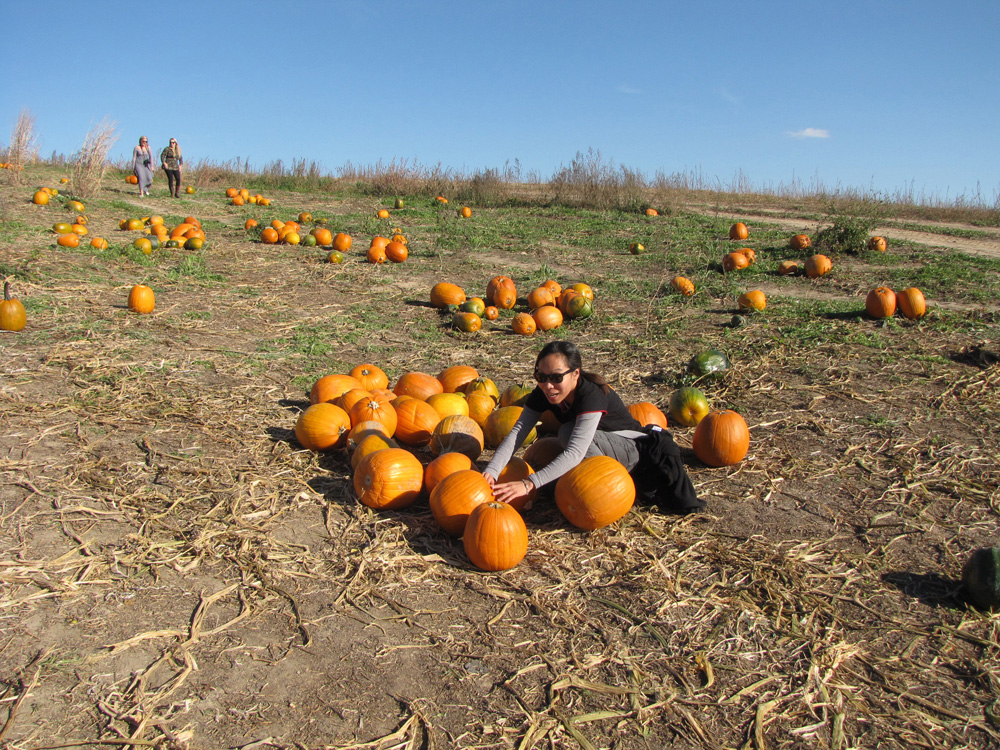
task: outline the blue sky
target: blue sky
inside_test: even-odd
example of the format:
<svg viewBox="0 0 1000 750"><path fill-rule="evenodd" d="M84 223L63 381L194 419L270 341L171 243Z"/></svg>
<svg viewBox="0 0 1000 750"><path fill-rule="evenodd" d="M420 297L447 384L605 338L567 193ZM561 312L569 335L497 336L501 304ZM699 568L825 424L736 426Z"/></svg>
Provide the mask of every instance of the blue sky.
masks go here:
<svg viewBox="0 0 1000 750"><path fill-rule="evenodd" d="M1000 3L994 1L776 2L557 1L266 2L133 2L52 0L47 3L14 3L4 10L5 37L0 52L0 141L6 143L17 113L26 106L34 116L41 154L76 152L89 128L108 116L121 135L113 154L126 156L143 133L157 150L176 136L189 161L247 159L257 167L276 159L314 159L326 170L396 158L470 171L514 161L546 178L580 151L599 150L605 158L647 174L695 171L728 185L740 171L758 186L773 187L793 181L892 192L903 190L947 200L963 194L993 202L999 195L1000 56L994 39L1000 27Z"/></svg>

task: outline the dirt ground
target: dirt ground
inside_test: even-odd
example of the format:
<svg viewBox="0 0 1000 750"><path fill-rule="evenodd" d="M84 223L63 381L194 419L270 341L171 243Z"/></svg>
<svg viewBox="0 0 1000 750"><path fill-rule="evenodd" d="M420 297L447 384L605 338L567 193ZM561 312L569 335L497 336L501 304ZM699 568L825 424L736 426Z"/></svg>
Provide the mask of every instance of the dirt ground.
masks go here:
<svg viewBox="0 0 1000 750"><path fill-rule="evenodd" d="M959 594L960 569L970 550L998 542L998 313L980 309L978 329L889 329L843 315L827 321L846 339L863 334L879 346L795 345L765 322L725 340L738 367L726 380L704 384L715 403L737 405L751 427L751 454L738 466L712 470L692 456L690 428L673 430L707 512L680 518L640 504L619 524L588 534L571 529L545 498L527 514L531 545L524 563L506 573L486 574L469 566L461 544L440 532L424 501L402 512L376 514L355 501L348 455L304 452L291 430L307 399L300 368L307 358L327 351L330 363L375 361L392 374L471 363L504 387L529 375L537 343L491 329L474 338L426 336L426 290L445 273L465 274L470 285L492 268L547 267L570 276L579 261L555 255L413 253L407 275L359 262L333 266L293 248L263 248L207 190L176 208L163 197L143 203L119 190L113 206L91 215L92 231L110 235L126 211L190 212L215 222L203 276L160 275L156 314L132 316L123 305L137 269L82 253L54 254L38 231L50 218L3 185L3 219L25 228L22 238L0 249L0 262L54 281L20 284L22 295L45 301L30 310L29 329L0 339L0 749L66 747L249 748L850 748L873 747L992 748L1000 744L1000 618L968 609ZM695 342L718 340L731 312L720 306L678 308L667 321L678 340L642 344L642 322L586 326L574 334L625 400L666 402ZM998 253L1000 241L979 242L906 232L929 246ZM300 208L346 214L364 204L307 197ZM606 299L607 311L629 307Z"/></svg>

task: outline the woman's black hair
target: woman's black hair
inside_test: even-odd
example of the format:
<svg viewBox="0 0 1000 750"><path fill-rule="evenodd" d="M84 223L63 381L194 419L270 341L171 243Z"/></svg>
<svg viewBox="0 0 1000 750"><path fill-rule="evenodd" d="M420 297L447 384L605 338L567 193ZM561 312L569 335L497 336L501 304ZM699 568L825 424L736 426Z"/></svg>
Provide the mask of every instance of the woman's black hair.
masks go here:
<svg viewBox="0 0 1000 750"><path fill-rule="evenodd" d="M579 349L573 342L562 340L556 340L550 342L543 347L537 356L535 366L536 371L541 360L550 355L558 354L564 357L570 370L580 369L582 378L583 377L599 386L606 393L611 389L603 377L598 374L585 371L582 366L582 359Z"/></svg>

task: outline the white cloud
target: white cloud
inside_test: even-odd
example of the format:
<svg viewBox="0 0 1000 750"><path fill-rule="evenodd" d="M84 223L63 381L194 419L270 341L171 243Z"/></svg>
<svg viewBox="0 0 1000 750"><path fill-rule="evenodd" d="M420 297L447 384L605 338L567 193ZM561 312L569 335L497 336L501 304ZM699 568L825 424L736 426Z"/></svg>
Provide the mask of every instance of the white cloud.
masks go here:
<svg viewBox="0 0 1000 750"><path fill-rule="evenodd" d="M743 97L732 94L727 88L721 88L718 92L721 97L731 104L737 105L742 104Z"/></svg>
<svg viewBox="0 0 1000 750"><path fill-rule="evenodd" d="M631 95L638 95L643 93L642 90L635 88L625 84L620 84L617 90L621 93Z"/></svg>
<svg viewBox="0 0 1000 750"><path fill-rule="evenodd" d="M788 135L793 138L799 139L812 138L819 138L821 139L830 138L830 133L827 129L807 128L799 131L792 131L788 132Z"/></svg>

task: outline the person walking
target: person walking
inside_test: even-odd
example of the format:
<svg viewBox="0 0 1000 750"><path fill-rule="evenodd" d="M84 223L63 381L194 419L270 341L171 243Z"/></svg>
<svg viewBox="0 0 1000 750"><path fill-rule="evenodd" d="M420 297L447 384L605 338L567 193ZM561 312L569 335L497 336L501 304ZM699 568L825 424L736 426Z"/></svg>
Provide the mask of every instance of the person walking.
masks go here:
<svg viewBox="0 0 1000 750"><path fill-rule="evenodd" d="M139 196L149 196L154 174L152 166L152 158L148 140L145 136L142 136L133 151L133 170L138 182L139 192Z"/></svg>
<svg viewBox="0 0 1000 750"><path fill-rule="evenodd" d="M167 176L168 184L168 191L172 197L179 197L181 184L181 168L183 161L181 150L176 139L171 138L167 147L163 149L160 156L162 167Z"/></svg>

